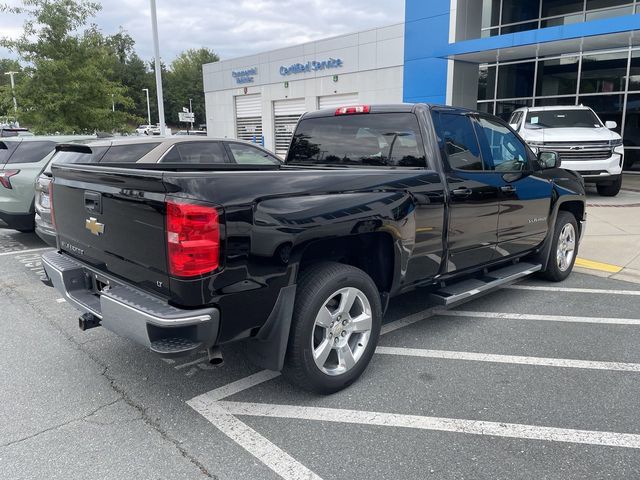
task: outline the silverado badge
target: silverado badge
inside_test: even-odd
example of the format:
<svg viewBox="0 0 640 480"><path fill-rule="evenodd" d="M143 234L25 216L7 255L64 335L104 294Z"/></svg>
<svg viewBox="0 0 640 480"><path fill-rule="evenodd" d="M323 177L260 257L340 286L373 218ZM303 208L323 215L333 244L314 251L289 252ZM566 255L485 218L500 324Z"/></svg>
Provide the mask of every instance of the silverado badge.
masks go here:
<svg viewBox="0 0 640 480"><path fill-rule="evenodd" d="M98 236L104 233L105 225L101 223L98 222L96 218L92 217L91 217L85 221L85 228L89 230L92 234Z"/></svg>

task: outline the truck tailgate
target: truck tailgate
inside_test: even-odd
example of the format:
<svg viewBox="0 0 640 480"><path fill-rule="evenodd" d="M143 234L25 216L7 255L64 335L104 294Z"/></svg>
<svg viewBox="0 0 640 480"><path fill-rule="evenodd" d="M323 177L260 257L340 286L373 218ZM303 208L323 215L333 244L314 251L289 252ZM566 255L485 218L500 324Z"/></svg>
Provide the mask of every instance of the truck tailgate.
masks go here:
<svg viewBox="0 0 640 480"><path fill-rule="evenodd" d="M66 167L54 167L53 202L54 219L58 235L60 249L91 266L97 271L123 278L145 290L166 296L170 295L167 263L165 229L165 189L161 172L140 172L124 169L114 169L93 171L85 166L81 168Z"/></svg>

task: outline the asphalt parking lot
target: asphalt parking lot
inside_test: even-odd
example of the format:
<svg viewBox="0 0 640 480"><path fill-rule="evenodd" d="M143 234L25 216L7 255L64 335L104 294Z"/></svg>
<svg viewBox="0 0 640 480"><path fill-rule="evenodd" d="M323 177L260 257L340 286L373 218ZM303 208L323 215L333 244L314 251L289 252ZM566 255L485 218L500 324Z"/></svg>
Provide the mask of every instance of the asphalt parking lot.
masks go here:
<svg viewBox="0 0 640 480"><path fill-rule="evenodd" d="M576 273L560 285L529 279L448 311L428 310L420 291L395 299L387 315L378 353L361 379L349 389L327 398L296 391L273 372L260 371L245 359L241 346L224 347L225 364L217 368L207 364L205 353L174 361L162 360L146 350L101 329L79 332L76 311L40 283L42 244L33 236L0 228L0 426L0 479L52 478L220 479L465 479L634 479L640 476L640 285Z"/></svg>

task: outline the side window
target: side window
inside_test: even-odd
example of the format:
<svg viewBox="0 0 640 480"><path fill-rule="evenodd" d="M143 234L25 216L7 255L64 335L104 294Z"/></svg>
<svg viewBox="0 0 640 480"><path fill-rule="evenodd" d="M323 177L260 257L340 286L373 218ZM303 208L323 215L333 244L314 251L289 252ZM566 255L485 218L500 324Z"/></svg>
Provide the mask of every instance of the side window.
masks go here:
<svg viewBox="0 0 640 480"><path fill-rule="evenodd" d="M482 171L484 167L477 140L470 118L465 115L439 112L433 116L437 135L439 138L440 147L451 168L461 170Z"/></svg>
<svg viewBox="0 0 640 480"><path fill-rule="evenodd" d="M280 162L270 155L262 150L248 145L236 143L228 143L234 162L238 164L269 164L267 165L279 164Z"/></svg>
<svg viewBox="0 0 640 480"><path fill-rule="evenodd" d="M176 143L173 147L162 160L161 163L178 163L201 164L216 164L227 163L227 158L223 148L221 142L192 142Z"/></svg>
<svg viewBox="0 0 640 480"><path fill-rule="evenodd" d="M160 144L158 141L153 143L141 143L137 144L111 146L103 157L101 158L100 163L134 163L136 162Z"/></svg>
<svg viewBox="0 0 640 480"><path fill-rule="evenodd" d="M23 141L18 147L14 153L9 159L8 164L25 163L36 163L41 161L55 149L55 142L48 141L40 142L35 141L33 142L29 142Z"/></svg>
<svg viewBox="0 0 640 480"><path fill-rule="evenodd" d="M512 172L528 170L528 160L527 149L521 140L504 125L494 120L481 116L478 120L478 137L482 148L483 156L489 165L489 169L504 172Z"/></svg>

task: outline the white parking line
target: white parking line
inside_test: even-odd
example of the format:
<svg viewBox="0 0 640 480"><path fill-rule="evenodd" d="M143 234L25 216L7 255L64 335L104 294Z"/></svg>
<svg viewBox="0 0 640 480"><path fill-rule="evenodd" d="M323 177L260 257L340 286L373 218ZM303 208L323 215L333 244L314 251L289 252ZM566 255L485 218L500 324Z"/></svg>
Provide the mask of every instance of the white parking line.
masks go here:
<svg viewBox="0 0 640 480"><path fill-rule="evenodd" d="M263 370L256 373L213 390L196 397L187 402L189 405L193 406L192 402L198 403L203 401L207 403L212 403L223 399L243 391L280 376L279 372L267 370Z"/></svg>
<svg viewBox="0 0 640 480"><path fill-rule="evenodd" d="M223 401L223 399L278 377L280 372L264 370L193 398L186 403L210 421L213 425L283 478L288 480L309 479L322 480L316 474L233 415L265 416L351 423L392 426L528 439L640 448L640 435L563 429L525 425L391 414L290 406L253 404ZM523 320L534 320L637 325L640 320L606 318L455 311L430 308L381 326L381 336L436 315ZM523 363L539 365L594 369L606 366L608 370L637 371L638 365L609 362L592 362L588 361L509 356L509 362L506 356L460 352L440 352L439 356L449 353L478 356L474 360L500 363ZM388 347L378 347L378 353L389 354Z"/></svg>
<svg viewBox="0 0 640 480"><path fill-rule="evenodd" d="M454 310L437 310L434 315L441 316L483 318L509 320L521 320L542 321L580 323L608 324L617 325L640 325L640 319L615 318L605 317L591 317L573 316L551 315L529 314L506 313L500 312L481 312Z"/></svg>
<svg viewBox="0 0 640 480"><path fill-rule="evenodd" d="M575 293L598 294L617 295L640 296L640 290L620 290L604 289L582 288L561 287L543 286L519 285L509 285L502 288L517 290L542 291L554 292Z"/></svg>
<svg viewBox="0 0 640 480"><path fill-rule="evenodd" d="M50 247L41 247L43 248L29 249L0 253L0 256L5 256L21 254L36 252L46 250L52 250L52 248Z"/></svg>
<svg viewBox="0 0 640 480"><path fill-rule="evenodd" d="M520 424L411 415L315 407L220 401L217 405L230 414L260 417L280 418L381 426L452 432L477 435L584 444L640 449L640 435L623 433L569 429Z"/></svg>
<svg viewBox="0 0 640 480"><path fill-rule="evenodd" d="M431 308L422 311L382 325L380 335L384 335L413 324L426 319L434 315L435 309Z"/></svg>
<svg viewBox="0 0 640 480"><path fill-rule="evenodd" d="M60 298L56 299L56 302L59 303L65 303L66 301L67 300L63 298Z"/></svg>
<svg viewBox="0 0 640 480"><path fill-rule="evenodd" d="M376 352L378 354L444 359L497 363L570 368L633 372L640 372L640 364L633 363L608 362L566 359L492 354L454 351L432 350L410 348L390 347L377 347Z"/></svg>
<svg viewBox="0 0 640 480"><path fill-rule="evenodd" d="M201 398L197 397L187 402L187 403L202 415L232 440L254 456L281 477L286 480L323 480L319 476L240 420L225 411L219 402L206 402Z"/></svg>

